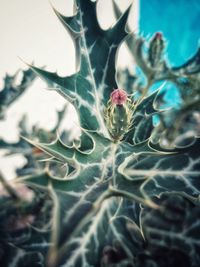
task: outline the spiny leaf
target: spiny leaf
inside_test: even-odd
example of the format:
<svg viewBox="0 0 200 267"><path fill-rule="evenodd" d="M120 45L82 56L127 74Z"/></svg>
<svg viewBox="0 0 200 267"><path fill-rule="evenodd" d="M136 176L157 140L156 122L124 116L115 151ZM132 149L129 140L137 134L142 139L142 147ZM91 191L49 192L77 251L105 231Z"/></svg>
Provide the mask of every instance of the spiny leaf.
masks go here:
<svg viewBox="0 0 200 267"><path fill-rule="evenodd" d="M195 196L199 195L200 189L200 183L198 177L199 177L200 165L199 151L200 139L196 139L194 143L186 148L181 148L177 149L175 154L151 155L147 155L141 154L137 156L131 155L125 159L123 163L119 167L119 171L128 181L132 181L133 184L134 181L143 180L142 184L140 188L141 192L145 195L156 195L166 191L182 191Z"/></svg>
<svg viewBox="0 0 200 267"><path fill-rule="evenodd" d="M96 4L88 0L86 1L78 1L78 10L74 17L79 27L80 36L78 37L79 41L80 59L80 68L77 73L69 77L60 77L55 73L48 72L32 66L32 69L40 76L47 81L50 85L54 84L56 90L64 96L74 105L79 115L81 126L86 129L92 130L96 130L102 133L105 137L109 137L103 118L103 108L107 103L113 88L117 88L115 77L116 68L115 63L117 51L119 46L127 35L125 28L129 11L129 9L123 14L114 26L106 31L103 31L99 26L96 15ZM55 12L67 28L69 27L69 19Z"/></svg>
<svg viewBox="0 0 200 267"><path fill-rule="evenodd" d="M134 110L133 119L130 131L126 134L125 139L128 142L132 144L136 144L144 141L148 139L151 135L153 127L152 117L157 113L161 112L155 108L155 102L157 97L159 93L159 89L150 95L145 98L137 105L136 106Z"/></svg>
<svg viewBox="0 0 200 267"><path fill-rule="evenodd" d="M200 209L182 197L172 194L163 194L160 199L156 199L156 202L163 208L159 210L152 210L148 208L143 208L141 215L141 223L144 235L147 245L145 250L140 260L141 264L143 264L138 266L149 266L145 264L149 261L154 262L156 266L176 266L177 264L182 262L181 266L199 266L200 262L199 252L200 254L200 243L198 234L200 227L200 223L199 219Z"/></svg>
<svg viewBox="0 0 200 267"><path fill-rule="evenodd" d="M91 143L91 147L90 149L86 151L82 151L80 150L81 144L78 145L74 144L72 146L68 146L64 144L63 143L60 139L59 136L53 143L49 144L38 144L25 138L25 139L33 145L37 146L40 149L44 151L63 162L63 163L68 162L76 164L79 164L83 166L87 166L87 164L94 163L101 161L102 157L107 156L107 152L108 148L110 148L112 144L108 139L104 138L96 133L97 132L88 132L86 133L89 138Z"/></svg>
<svg viewBox="0 0 200 267"><path fill-rule="evenodd" d="M6 75L4 79L4 87L0 92L0 119L3 119L5 114L4 114L9 105L11 105L17 98L21 96L28 87L32 84L36 77L34 73L29 69L22 72L22 79L20 84L18 85L16 85L16 80L18 76L19 72L20 71L16 72L13 76Z"/></svg>

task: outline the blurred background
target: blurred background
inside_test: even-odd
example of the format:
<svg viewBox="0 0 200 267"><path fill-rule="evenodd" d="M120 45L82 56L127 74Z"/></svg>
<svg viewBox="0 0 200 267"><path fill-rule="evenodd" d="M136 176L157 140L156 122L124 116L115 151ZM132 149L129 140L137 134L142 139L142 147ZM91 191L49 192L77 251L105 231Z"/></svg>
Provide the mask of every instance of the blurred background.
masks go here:
<svg viewBox="0 0 200 267"><path fill-rule="evenodd" d="M0 91L4 85L4 78L6 74L13 75L20 69L26 69L25 62L30 63L34 62L35 66L45 66L48 71L56 71L61 75L69 75L75 72L75 53L72 40L56 17L48 0L0 0L0 31L1 37L0 62ZM134 31L141 34L149 40L156 31L161 31L167 40L167 55L171 63L175 66L177 66L183 63L196 52L200 33L199 21L200 19L200 0L166 0L162 1L156 0L114 0L123 12L132 2L133 5L129 19L129 27ZM56 110L61 110L65 104L65 100L55 92L48 92L45 83L38 79L36 79L27 91L22 95L7 109L5 119L0 121L0 137L9 142L16 142L19 138L18 124L23 114L27 114L28 126L36 124L40 127L50 130L55 125L56 117ZM6 179L11 179L15 177L15 168L25 164L25 158L17 154L5 157L2 155L6 152L2 150L0 153L0 169ZM115 22L115 18L111 0L99 0L98 7L98 15L100 23L103 28L108 28ZM77 129L77 118L72 105L68 106L67 114L60 127L60 130L72 128L75 132ZM73 15L73 0L51 0L52 5L59 11L65 15ZM122 68L127 67L130 69L134 69L129 52L124 45L120 50L118 61L118 66ZM178 102L175 87L169 97L173 102ZM20 83L20 75L18 75L15 83Z"/></svg>

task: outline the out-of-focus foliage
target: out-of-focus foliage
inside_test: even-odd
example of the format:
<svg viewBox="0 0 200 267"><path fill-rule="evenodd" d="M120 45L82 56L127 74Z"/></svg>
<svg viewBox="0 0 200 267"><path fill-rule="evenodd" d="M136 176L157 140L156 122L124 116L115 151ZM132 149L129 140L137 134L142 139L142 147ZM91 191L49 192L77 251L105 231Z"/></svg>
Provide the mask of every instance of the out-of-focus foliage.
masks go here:
<svg viewBox="0 0 200 267"><path fill-rule="evenodd" d="M34 80L35 80L36 76L30 69L26 70L21 72L22 75L21 80L19 85L17 82L18 76L20 75L20 71L17 71L14 75L10 75L6 74L4 80L4 86L2 90L0 92L0 119L4 119L5 115L5 112L8 107L23 94L28 87L30 87Z"/></svg>

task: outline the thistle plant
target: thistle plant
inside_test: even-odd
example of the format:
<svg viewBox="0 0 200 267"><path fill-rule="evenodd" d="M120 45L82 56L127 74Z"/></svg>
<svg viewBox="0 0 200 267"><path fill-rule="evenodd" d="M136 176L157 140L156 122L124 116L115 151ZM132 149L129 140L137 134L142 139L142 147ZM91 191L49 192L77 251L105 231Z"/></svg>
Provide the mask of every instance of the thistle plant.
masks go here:
<svg viewBox="0 0 200 267"><path fill-rule="evenodd" d="M199 212L199 192L200 188L199 177L200 164L199 151L200 141L198 137L194 137L192 142L186 146L167 148L160 143L152 118L164 111L156 108L156 102L159 96L159 89L152 93L148 92L151 84L157 80L168 79L178 73L167 67L162 59L164 40L159 32L151 40L147 57L142 54L143 39L125 30L130 7L121 15L116 8L119 17L115 25L107 30L100 28L97 16L97 3L90 0L77 0L73 17L64 16L54 9L55 13L73 39L77 51L77 72L70 76L61 77L57 74L32 65L29 66L34 72L47 82L50 88L56 91L75 107L80 122L81 136L71 144L66 144L60 135L51 143L39 142L25 137L23 138L48 156L44 170L27 176L17 178L16 182L23 183L34 190L36 200L43 193L49 201L44 201L32 212L33 203L26 203L25 214L31 211L34 215L31 223L19 231L6 228L8 233L2 242L4 249L2 259L3 266L46 266L50 267L128 266L142 267L147 266L174 266L178 264L185 266L200 266L200 241L196 234L200 229ZM121 88L116 73L116 59L119 48L123 42L128 42L136 62L146 75L147 85L143 86L136 85L131 93L129 88ZM51 164L57 164L59 168L65 169L65 174L61 176L57 167L52 174ZM41 207L44 212L48 216L42 216Z"/></svg>

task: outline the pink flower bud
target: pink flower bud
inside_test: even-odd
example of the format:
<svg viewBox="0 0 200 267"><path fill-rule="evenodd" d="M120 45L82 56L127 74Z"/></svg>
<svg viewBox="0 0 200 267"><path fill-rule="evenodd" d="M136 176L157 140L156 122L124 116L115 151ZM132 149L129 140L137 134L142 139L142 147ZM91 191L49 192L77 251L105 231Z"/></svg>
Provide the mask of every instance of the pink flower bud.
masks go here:
<svg viewBox="0 0 200 267"><path fill-rule="evenodd" d="M122 105L126 102L127 98L127 94L126 91L125 91L122 89L115 89L111 94L111 99L112 103L118 105Z"/></svg>
<svg viewBox="0 0 200 267"><path fill-rule="evenodd" d="M156 33L154 38L159 40L163 39L161 38L163 37L161 32L158 32Z"/></svg>

